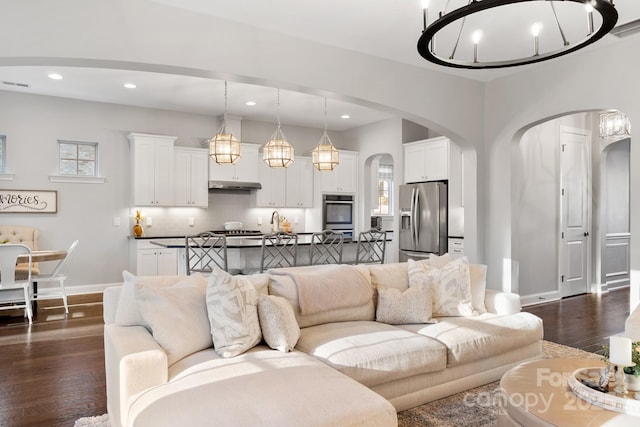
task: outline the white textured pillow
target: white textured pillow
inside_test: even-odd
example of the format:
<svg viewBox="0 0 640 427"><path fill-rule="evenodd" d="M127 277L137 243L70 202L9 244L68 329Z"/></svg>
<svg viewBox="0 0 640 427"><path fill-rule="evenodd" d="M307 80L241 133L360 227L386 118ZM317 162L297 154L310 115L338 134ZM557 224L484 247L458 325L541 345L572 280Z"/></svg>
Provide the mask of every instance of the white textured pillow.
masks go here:
<svg viewBox="0 0 640 427"><path fill-rule="evenodd" d="M289 301L282 297L261 294L259 298L258 309L259 319L263 337L265 341L270 348L285 352L292 351L300 337L300 328L297 322L293 308Z"/></svg>
<svg viewBox="0 0 640 427"><path fill-rule="evenodd" d="M486 286L486 280L487 266L480 264L469 264L471 296L473 309L479 314L482 314L487 312L484 300L485 300Z"/></svg>
<svg viewBox="0 0 640 427"><path fill-rule="evenodd" d="M145 286L139 284L136 288L136 297L140 311L145 322L150 328L154 338L167 354L168 364L171 365L188 355L212 346L212 343L205 300L207 285L207 280L204 276L198 274L186 277L171 286Z"/></svg>
<svg viewBox="0 0 640 427"><path fill-rule="evenodd" d="M242 276L233 276L216 267L210 276L206 294L206 303L214 346L216 353L225 358L237 356L258 344L262 338L258 316L258 293L250 280Z"/></svg>
<svg viewBox="0 0 640 427"><path fill-rule="evenodd" d="M451 316L471 316L475 314L472 306L471 299L469 265L467 257L462 257L448 263L440 269L434 268L427 264L419 263L409 260L408 266L409 276L409 286L425 285L431 288L433 305L432 317Z"/></svg>
<svg viewBox="0 0 640 427"><path fill-rule="evenodd" d="M136 276L126 270L122 273L124 282L120 294L115 316L115 324L122 326L142 326L149 327L142 317L136 298L136 285L144 286L161 287L172 286L185 278L178 276Z"/></svg>
<svg viewBox="0 0 640 427"><path fill-rule="evenodd" d="M429 287L422 285L417 285L402 291L391 287L387 288L383 287L378 287L378 298L376 314L376 321L394 325L420 323L432 323L431 319L432 309L431 293Z"/></svg>

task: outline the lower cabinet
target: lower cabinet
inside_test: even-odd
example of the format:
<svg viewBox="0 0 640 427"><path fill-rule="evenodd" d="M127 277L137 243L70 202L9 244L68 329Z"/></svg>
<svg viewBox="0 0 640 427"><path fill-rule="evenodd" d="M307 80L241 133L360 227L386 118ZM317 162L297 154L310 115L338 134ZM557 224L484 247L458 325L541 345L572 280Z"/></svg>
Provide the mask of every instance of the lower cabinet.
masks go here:
<svg viewBox="0 0 640 427"><path fill-rule="evenodd" d="M154 245L147 240L145 241L135 241L133 248L134 253L132 257L134 262L131 269L133 273L139 276L154 276L177 275L178 269L178 250L164 248Z"/></svg>
<svg viewBox="0 0 640 427"><path fill-rule="evenodd" d="M464 255L464 239L460 238L448 238L448 253L454 258L460 257Z"/></svg>

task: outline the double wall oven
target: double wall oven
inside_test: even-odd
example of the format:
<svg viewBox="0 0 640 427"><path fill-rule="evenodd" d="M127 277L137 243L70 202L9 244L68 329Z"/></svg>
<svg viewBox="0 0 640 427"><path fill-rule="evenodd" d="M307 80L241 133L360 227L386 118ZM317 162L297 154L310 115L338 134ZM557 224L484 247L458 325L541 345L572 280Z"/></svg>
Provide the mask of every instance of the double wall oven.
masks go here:
<svg viewBox="0 0 640 427"><path fill-rule="evenodd" d="M323 194L322 221L323 230L333 230L342 232L347 239L352 239L354 231L354 199L352 195L339 195Z"/></svg>

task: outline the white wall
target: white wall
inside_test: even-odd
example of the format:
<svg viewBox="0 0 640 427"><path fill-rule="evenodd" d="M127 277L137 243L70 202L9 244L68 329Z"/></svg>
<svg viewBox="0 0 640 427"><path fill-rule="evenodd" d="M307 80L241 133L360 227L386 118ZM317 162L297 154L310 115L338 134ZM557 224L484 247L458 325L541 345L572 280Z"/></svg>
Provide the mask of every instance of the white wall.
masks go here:
<svg viewBox="0 0 640 427"><path fill-rule="evenodd" d="M637 37L630 37L604 49L595 49L551 61L534 69L490 82L486 86L486 128L485 136L487 157L485 161L487 206L485 251L488 255L489 275L491 283L501 283L503 289L511 289L512 283L511 279L512 263L519 261L514 258L511 243L511 235L513 231L511 199L514 186L511 177L512 164L510 153L522 134L530 125L571 112L595 110L617 109L626 113L633 124L640 123L640 105L636 85L637 71L640 66L640 52L637 48ZM640 182L640 168L631 167L630 180L630 229L632 235L640 236L640 199L637 195ZM631 238L631 308L638 304L640 285L640 238ZM631 148L631 165L640 165L640 151Z"/></svg>

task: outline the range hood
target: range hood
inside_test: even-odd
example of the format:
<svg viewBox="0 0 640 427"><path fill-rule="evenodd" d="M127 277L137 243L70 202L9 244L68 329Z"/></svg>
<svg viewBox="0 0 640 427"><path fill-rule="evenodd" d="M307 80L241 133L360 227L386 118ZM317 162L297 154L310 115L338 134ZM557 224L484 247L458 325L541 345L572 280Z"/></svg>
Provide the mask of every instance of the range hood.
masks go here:
<svg viewBox="0 0 640 427"><path fill-rule="evenodd" d="M222 190L241 190L246 191L257 190L262 188L261 184L257 182L250 182L228 181L210 180L208 183L209 191Z"/></svg>

